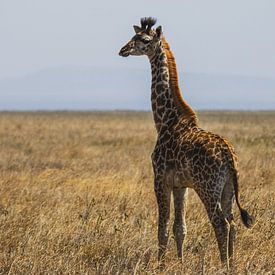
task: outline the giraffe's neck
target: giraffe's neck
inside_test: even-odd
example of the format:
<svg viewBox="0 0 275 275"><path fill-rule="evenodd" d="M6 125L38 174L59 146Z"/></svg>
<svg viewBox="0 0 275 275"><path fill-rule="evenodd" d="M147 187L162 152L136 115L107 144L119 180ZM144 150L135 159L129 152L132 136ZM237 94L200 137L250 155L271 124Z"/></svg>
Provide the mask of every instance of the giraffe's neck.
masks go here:
<svg viewBox="0 0 275 275"><path fill-rule="evenodd" d="M195 124L198 122L194 112L184 100L181 95L180 89L178 83L178 77L175 59L166 40L162 38L161 42L154 55L149 57L151 65L152 77L151 96L151 100L154 119L157 131L159 132L163 127L166 128L171 126L174 124L179 122L179 120Z"/></svg>

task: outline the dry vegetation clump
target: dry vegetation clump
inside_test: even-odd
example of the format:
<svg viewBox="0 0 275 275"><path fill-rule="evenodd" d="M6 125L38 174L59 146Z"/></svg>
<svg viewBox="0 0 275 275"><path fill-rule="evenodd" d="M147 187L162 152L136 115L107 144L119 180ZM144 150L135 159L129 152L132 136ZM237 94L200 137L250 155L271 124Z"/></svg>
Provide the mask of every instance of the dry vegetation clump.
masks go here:
<svg viewBox="0 0 275 275"><path fill-rule="evenodd" d="M0 115L0 274L108 274L159 273L156 257L157 253L157 208L154 194L150 156L156 138L151 113L125 112L95 113L11 113L5 112ZM231 140L239 154L240 166L240 190L242 204L256 215L257 222L253 230L246 230L240 221L239 214L235 206L235 214L238 231L236 249L236 274L274 274L275 244L274 238L275 230L274 204L275 185L275 112L240 112L203 112L199 114L201 127L222 135ZM185 245L183 266L177 262L175 244L172 235L169 242L164 273L173 274L197 274L203 271L207 274L222 274L215 238L204 209L196 194L191 190L189 194L187 213L188 234Z"/></svg>

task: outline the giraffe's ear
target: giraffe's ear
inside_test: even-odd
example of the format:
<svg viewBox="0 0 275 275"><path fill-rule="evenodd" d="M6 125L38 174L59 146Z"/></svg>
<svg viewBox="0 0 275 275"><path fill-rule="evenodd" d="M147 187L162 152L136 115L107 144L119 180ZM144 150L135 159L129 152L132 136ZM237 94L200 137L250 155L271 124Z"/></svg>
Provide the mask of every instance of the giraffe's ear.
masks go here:
<svg viewBox="0 0 275 275"><path fill-rule="evenodd" d="M135 25L133 26L135 33L138 33L142 31L142 28L138 26Z"/></svg>
<svg viewBox="0 0 275 275"><path fill-rule="evenodd" d="M156 32L157 38L161 38L162 32L162 28L163 27L159 26L156 28Z"/></svg>

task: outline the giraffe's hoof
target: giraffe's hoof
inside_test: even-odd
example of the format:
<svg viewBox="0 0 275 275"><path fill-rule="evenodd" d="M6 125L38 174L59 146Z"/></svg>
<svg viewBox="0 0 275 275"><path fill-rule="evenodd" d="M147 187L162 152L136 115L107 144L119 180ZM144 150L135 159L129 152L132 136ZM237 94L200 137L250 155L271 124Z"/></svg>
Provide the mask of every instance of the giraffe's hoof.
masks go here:
<svg viewBox="0 0 275 275"><path fill-rule="evenodd" d="M160 263L159 261L159 266L158 267L159 271L164 271L165 267L165 263L162 261Z"/></svg>
<svg viewBox="0 0 275 275"><path fill-rule="evenodd" d="M178 256L178 262L179 264L183 264L183 260L182 256Z"/></svg>

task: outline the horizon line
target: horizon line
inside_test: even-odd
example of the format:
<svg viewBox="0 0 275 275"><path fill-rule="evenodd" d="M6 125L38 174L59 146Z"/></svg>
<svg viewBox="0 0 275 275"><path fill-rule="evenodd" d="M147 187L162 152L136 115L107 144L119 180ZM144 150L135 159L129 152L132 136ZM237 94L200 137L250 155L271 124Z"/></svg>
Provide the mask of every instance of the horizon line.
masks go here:
<svg viewBox="0 0 275 275"><path fill-rule="evenodd" d="M48 113L61 112L84 112L115 112L138 112L151 113L152 111L153 110L145 109L0 109L0 113L10 112L11 113L24 113L31 112L29 113L42 112ZM200 109L192 108L197 112L206 112L210 111L219 112L275 112L275 108L271 109L270 108L266 109L240 109L224 108L220 109L210 108L198 108Z"/></svg>

